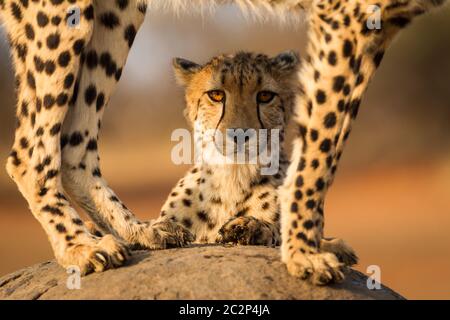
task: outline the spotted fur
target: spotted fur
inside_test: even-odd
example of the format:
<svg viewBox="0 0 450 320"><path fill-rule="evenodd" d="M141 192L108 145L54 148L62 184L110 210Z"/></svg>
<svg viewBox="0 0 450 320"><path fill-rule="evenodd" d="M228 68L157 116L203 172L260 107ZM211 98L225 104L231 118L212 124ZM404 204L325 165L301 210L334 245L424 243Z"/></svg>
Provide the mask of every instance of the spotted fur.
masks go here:
<svg viewBox="0 0 450 320"><path fill-rule="evenodd" d="M367 22L373 11L369 10L370 2L350 0L317 0L309 9L309 30L307 55L300 71L300 80L304 91L297 104L295 122L297 126L298 137L294 140L294 149L288 173L280 192L282 243L282 258L291 274L300 277L310 277L313 283L320 285L341 281L343 277L343 264L338 258L339 254L323 243L324 209L325 194L331 185L353 122L357 115L364 94L370 81L381 62L385 52L395 35L418 16L443 3L443 0L390 0L377 2L381 19L381 29L368 29Z"/></svg>
<svg viewBox="0 0 450 320"><path fill-rule="evenodd" d="M241 129L243 135L249 129L279 129L282 141L285 128L291 116L296 97L299 92L297 77L299 59L295 53L287 52L273 58L260 54L242 52L235 55L224 55L214 58L203 66L183 59L174 59L175 72L180 83L186 87L186 118L197 134L204 135L207 130L219 131L227 138L227 129ZM261 164L219 164L206 161L195 166L183 177L172 191L162 209L161 221L172 220L182 224L192 232L197 243L230 242L244 244L279 245L281 241L279 229L279 208L276 189L282 184L288 164L286 156L281 146L280 153L280 168L274 174L265 176L261 171ZM268 91L277 95L268 103L260 103L257 99L258 93ZM224 94L223 101L219 102L214 101L207 95L211 90L222 90Z"/></svg>
<svg viewBox="0 0 450 320"><path fill-rule="evenodd" d="M107 185L101 174L97 141L103 113L120 77L135 36L143 20L147 5L146 0L0 0L0 17L7 31L16 75L18 123L13 147L7 163L7 171L26 199L33 214L46 231L58 262L64 266L78 265L84 274L122 265L127 256L127 245L154 248L184 245L192 240L190 234L182 225L189 227L189 221L153 221L146 223L139 222ZM446 0L382 0L377 2L381 10L382 28L376 31L366 28L368 1L357 0L151 0L150 7L162 5L176 11L196 11L198 7L211 8L218 4L234 2L247 11L263 18L270 15L284 21L289 14L296 15L304 9L308 18L309 30L308 52L300 72L300 84L303 89L295 108L295 121L298 127L298 136L295 140L292 160L279 196L281 208L282 258L292 275L311 278L316 285L342 280L342 264L338 259L339 253L347 251L339 240L325 244L323 237L323 208L326 192L331 184L353 121L357 115L362 97L389 44L395 35L415 18L443 4ZM91 234L71 205L68 196L87 211L98 227L111 234L101 237ZM66 17L74 5L82 11L79 28L68 27ZM237 224L252 230L260 228L252 218L238 220ZM211 215L205 215L199 211L195 219L209 219ZM201 195L210 201L214 198L211 193ZM233 240L238 233L233 231L228 238ZM234 176L238 181L243 175L237 172Z"/></svg>
<svg viewBox="0 0 450 320"><path fill-rule="evenodd" d="M97 142L104 110L118 82L137 31L143 21L146 7L142 2L135 0L102 1L84 0L1 0L0 13L8 34L15 70L18 99L17 104L18 123L14 145L7 163L7 171L26 199L33 214L46 231L58 262L64 266L79 266L83 274L122 265L128 256L127 247L162 248L182 245L189 241L189 233L181 227L170 222L163 224L141 223L119 199L103 179L100 167ZM70 203L69 197L86 211L99 228L109 234L101 238L91 234ZM74 6L82 11L81 19L76 29L67 24L66 17Z"/></svg>

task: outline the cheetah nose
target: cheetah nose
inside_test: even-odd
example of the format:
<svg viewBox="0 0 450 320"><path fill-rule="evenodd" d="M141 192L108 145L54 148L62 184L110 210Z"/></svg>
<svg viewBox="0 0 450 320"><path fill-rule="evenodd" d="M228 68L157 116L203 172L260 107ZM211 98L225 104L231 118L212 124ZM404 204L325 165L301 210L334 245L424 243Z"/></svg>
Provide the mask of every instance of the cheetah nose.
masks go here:
<svg viewBox="0 0 450 320"><path fill-rule="evenodd" d="M227 130L227 134L229 138L233 140L233 141L236 145L246 143L256 134L256 130L249 128L230 128L228 129Z"/></svg>

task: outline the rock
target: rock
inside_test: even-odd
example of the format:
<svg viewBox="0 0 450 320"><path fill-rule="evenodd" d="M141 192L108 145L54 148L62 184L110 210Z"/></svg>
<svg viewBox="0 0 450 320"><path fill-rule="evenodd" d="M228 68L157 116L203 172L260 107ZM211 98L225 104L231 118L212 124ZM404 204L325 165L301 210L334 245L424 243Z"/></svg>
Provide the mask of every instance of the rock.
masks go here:
<svg viewBox="0 0 450 320"><path fill-rule="evenodd" d="M81 289L68 289L67 284L70 275L54 261L42 263L16 272L0 279L0 300L5 299L251 299L403 299L403 297L384 286L379 290L369 290L366 285L367 276L350 269L343 283L322 287L315 287L304 281L291 277L280 260L279 250L274 248L245 246L232 247L208 245L185 248L146 252L142 251L134 252L129 264L121 268L91 275L81 278Z"/></svg>

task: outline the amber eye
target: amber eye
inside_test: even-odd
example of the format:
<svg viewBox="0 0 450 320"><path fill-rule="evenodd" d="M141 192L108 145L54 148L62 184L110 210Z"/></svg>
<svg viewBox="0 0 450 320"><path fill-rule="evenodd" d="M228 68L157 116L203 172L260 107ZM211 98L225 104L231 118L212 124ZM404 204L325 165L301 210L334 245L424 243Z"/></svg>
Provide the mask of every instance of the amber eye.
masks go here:
<svg viewBox="0 0 450 320"><path fill-rule="evenodd" d="M268 91L262 91L258 93L257 98L257 102L259 103L263 103L265 104L269 103L273 100L276 95L275 93Z"/></svg>
<svg viewBox="0 0 450 320"><path fill-rule="evenodd" d="M221 90L213 90L206 93L208 94L208 95L211 100L215 102L223 102L225 98L225 92Z"/></svg>

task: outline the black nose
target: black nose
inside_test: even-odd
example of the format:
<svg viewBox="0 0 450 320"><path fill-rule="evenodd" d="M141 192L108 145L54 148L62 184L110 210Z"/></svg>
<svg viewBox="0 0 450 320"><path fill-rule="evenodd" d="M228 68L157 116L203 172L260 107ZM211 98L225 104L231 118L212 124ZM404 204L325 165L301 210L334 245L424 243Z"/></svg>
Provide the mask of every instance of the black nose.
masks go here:
<svg viewBox="0 0 450 320"><path fill-rule="evenodd" d="M230 128L228 129L227 130L227 136L231 139L232 139L235 144L239 144L239 142L243 142L246 143L256 134L256 130L249 128Z"/></svg>

